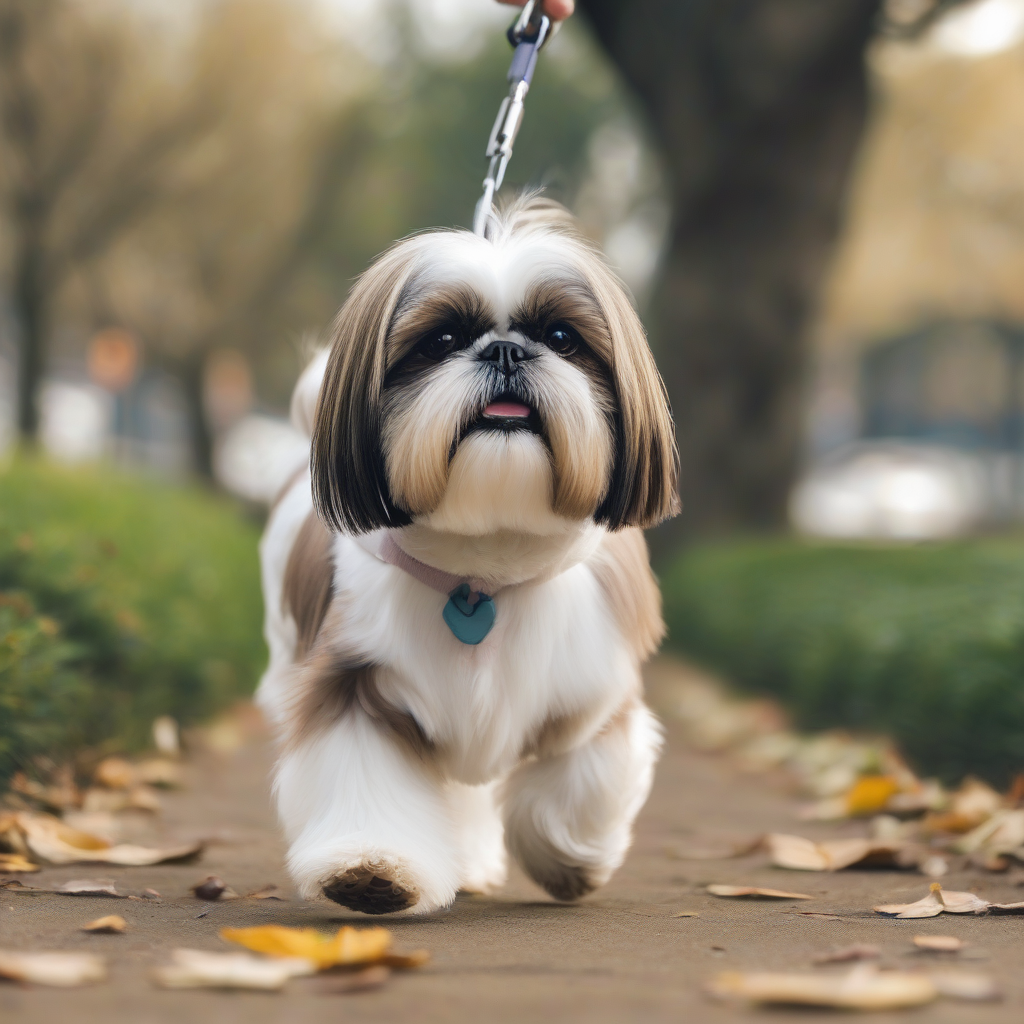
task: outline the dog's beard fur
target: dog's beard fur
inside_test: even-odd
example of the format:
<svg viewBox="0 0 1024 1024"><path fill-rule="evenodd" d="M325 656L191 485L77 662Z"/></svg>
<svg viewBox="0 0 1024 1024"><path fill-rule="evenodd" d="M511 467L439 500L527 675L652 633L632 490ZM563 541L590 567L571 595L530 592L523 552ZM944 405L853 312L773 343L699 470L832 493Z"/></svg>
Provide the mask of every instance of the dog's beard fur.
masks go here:
<svg viewBox="0 0 1024 1024"><path fill-rule="evenodd" d="M575 363L544 348L543 344L512 332L495 329L436 366L396 373L397 380L385 385L383 446L389 486L395 501L422 524L438 531L477 536L502 530L546 535L562 531L566 520L590 518L608 487L612 450L612 397L595 361L584 356ZM499 398L513 399L531 407L539 421L537 433L527 428L490 425L480 419L485 406ZM532 357L509 379L479 355L497 336L518 342Z"/></svg>

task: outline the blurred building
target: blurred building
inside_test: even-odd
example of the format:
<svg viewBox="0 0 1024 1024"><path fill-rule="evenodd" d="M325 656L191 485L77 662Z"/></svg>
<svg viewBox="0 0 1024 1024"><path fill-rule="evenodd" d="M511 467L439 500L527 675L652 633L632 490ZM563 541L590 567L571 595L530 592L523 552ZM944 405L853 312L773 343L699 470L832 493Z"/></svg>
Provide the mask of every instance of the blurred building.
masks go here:
<svg viewBox="0 0 1024 1024"><path fill-rule="evenodd" d="M796 525L809 532L837 536L927 537L952 534L1024 518L1024 378L1024 0L982 0L953 11L918 43L879 42L871 56L877 102L852 189L847 222L815 331L807 420L808 474L793 496Z"/></svg>

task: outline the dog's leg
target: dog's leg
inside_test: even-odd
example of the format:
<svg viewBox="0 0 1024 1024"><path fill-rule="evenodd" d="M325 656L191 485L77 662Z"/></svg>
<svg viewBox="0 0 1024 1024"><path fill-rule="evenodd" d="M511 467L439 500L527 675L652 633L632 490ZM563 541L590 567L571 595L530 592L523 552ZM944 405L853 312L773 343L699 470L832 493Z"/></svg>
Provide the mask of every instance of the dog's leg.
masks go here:
<svg viewBox="0 0 1024 1024"><path fill-rule="evenodd" d="M468 892L486 893L502 886L507 878L506 854L503 837L503 824L496 803L498 782L474 786L453 782L448 784L448 795L457 832L462 862L460 888Z"/></svg>
<svg viewBox="0 0 1024 1024"><path fill-rule="evenodd" d="M358 709L352 709L332 725L286 752L279 763L276 784L278 809L289 841L288 867L303 897L310 898L320 893L349 908L373 915L413 908L422 914L451 904L460 881L457 840L443 784L430 766L417 760L397 739Z"/></svg>
<svg viewBox="0 0 1024 1024"><path fill-rule="evenodd" d="M504 810L507 848L531 878L558 900L574 900L605 883L623 861L632 840L632 823L649 794L655 762L661 747L661 731L656 719L647 707L637 700L618 712L595 737L573 750L524 764L513 773L506 784Z"/></svg>

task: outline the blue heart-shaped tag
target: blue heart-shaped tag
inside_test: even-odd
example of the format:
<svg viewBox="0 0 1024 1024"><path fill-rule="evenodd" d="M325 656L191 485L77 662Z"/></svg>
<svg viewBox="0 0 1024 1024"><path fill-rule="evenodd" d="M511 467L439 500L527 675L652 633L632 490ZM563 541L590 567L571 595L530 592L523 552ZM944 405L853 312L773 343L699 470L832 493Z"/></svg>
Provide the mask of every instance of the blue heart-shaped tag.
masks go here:
<svg viewBox="0 0 1024 1024"><path fill-rule="evenodd" d="M488 635L495 621L496 611L492 598L482 593L477 593L477 600L471 604L468 599L471 592L469 585L465 583L453 591L443 610L444 620L456 638L464 644L477 645Z"/></svg>

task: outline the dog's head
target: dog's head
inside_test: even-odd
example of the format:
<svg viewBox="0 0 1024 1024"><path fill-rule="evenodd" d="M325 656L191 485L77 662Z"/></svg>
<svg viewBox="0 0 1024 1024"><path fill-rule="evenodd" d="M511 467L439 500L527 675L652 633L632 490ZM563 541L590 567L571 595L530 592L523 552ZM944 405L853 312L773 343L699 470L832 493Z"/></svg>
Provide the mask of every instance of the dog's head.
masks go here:
<svg viewBox="0 0 1024 1024"><path fill-rule="evenodd" d="M358 281L334 323L333 344L315 416L312 456L314 495L321 516L337 528L356 533L419 521L441 530L478 535L504 529L546 533L567 522L592 519L611 528L653 525L676 511L677 454L667 397L639 320L624 289L598 253L575 231L570 215L554 202L534 197L516 203L494 221L486 239L461 231L434 231L403 240L382 256Z"/></svg>

